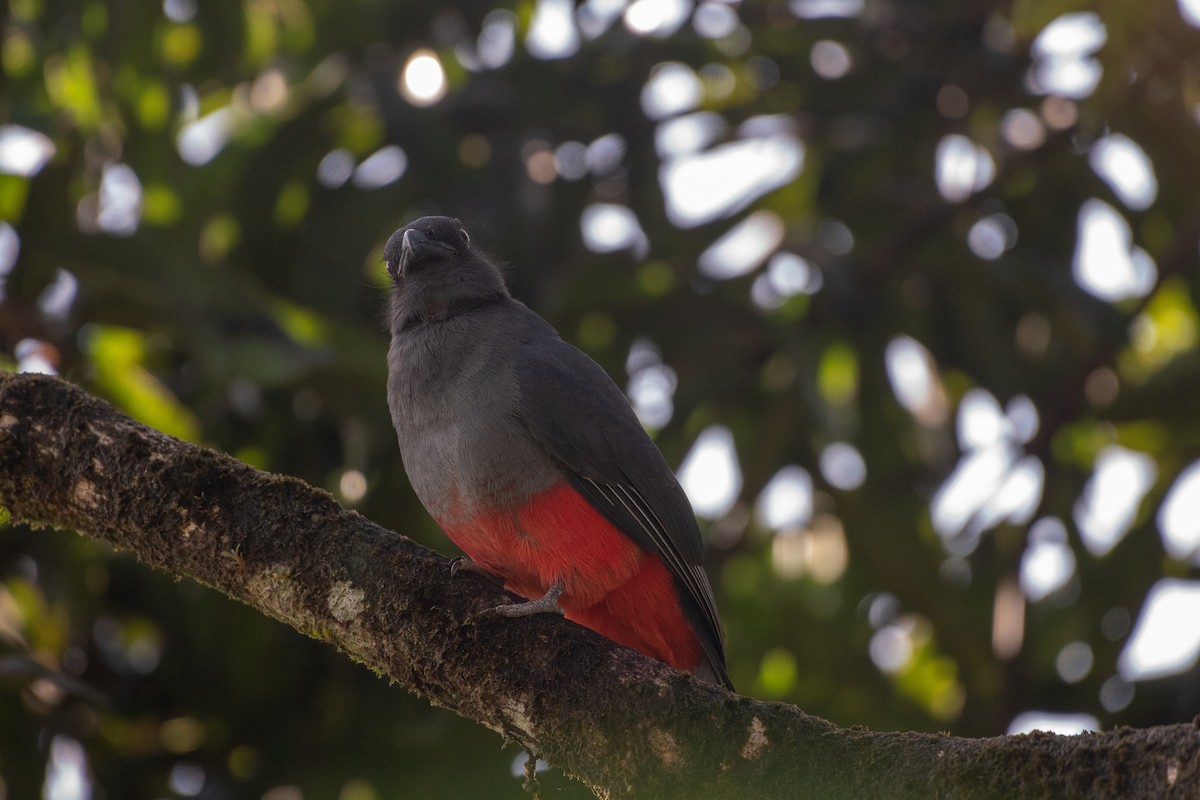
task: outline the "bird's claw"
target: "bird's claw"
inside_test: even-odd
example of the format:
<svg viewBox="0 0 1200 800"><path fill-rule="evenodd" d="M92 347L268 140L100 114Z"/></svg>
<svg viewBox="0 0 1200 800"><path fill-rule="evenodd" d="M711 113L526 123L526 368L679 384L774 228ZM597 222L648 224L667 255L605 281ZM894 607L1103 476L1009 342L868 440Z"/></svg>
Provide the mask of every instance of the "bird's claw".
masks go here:
<svg viewBox="0 0 1200 800"><path fill-rule="evenodd" d="M484 612L511 618L529 616L544 613L556 613L563 616L564 612L557 602L564 591L563 581L556 581L542 597L519 603L499 605ZM502 580L495 575L466 556L461 556L451 559L450 570L451 578L462 572L475 573L495 583L502 584Z"/></svg>
<svg viewBox="0 0 1200 800"><path fill-rule="evenodd" d="M564 614L563 609L557 603L564 590L564 584L560 581L556 581L542 597L521 603L501 605L493 609L494 613L506 617L519 617L530 616L543 613L556 613L560 615Z"/></svg>
<svg viewBox="0 0 1200 800"><path fill-rule="evenodd" d="M484 568L466 556L460 556L451 559L450 568L451 578L457 575L461 572L468 572L480 575L489 579L493 582L499 582L497 576Z"/></svg>

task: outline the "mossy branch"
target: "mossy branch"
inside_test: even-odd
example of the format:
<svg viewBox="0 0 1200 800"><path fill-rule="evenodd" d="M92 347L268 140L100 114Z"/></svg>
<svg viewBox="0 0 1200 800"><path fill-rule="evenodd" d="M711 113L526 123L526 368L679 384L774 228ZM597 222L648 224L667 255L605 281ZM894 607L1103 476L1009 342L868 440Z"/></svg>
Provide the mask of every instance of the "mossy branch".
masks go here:
<svg viewBox="0 0 1200 800"><path fill-rule="evenodd" d="M1064 737L1044 734L983 739L842 729L785 704L756 701L695 680L554 616L507 620L482 612L502 601L497 589L471 575L451 579L446 559L339 506L329 494L292 478L261 472L223 454L169 437L133 421L102 401L57 378L0 373L0 504L20 522L75 530L133 553L151 567L199 581L326 642L399 684L532 749L606 798L1015 798L1180 798L1200 795L1200 729L1192 724Z"/></svg>

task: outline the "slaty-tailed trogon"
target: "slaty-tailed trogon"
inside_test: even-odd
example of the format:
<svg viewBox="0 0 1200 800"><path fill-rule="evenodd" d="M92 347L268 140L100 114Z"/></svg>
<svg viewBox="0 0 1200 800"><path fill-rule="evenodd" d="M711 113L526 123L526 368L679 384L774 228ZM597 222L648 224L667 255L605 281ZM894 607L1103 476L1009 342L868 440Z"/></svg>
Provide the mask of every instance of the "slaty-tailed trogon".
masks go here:
<svg viewBox="0 0 1200 800"><path fill-rule="evenodd" d="M702 543L692 508L661 453L646 434L623 393L592 359L561 339L552 326L510 295L497 268L471 244L462 224L447 217L423 217L394 233L383 251L392 280L388 397L405 467L416 493L432 516L477 567L502 579L508 588L532 601L499 609L510 616L560 608L566 617L611 639L712 682L731 687L724 660L723 637L711 588L701 566Z"/></svg>

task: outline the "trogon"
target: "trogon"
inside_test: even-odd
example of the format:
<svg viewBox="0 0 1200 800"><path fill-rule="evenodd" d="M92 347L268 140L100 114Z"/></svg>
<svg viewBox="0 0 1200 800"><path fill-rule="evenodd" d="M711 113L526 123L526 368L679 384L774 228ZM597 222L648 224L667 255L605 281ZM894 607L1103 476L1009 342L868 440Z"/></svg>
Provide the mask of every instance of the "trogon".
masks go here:
<svg viewBox="0 0 1200 800"><path fill-rule="evenodd" d="M600 366L561 337L551 325L509 294L499 269L472 244L460 221L431 215L413 222L392 234L383 251L391 280L388 400L407 475L424 507L470 560L469 565L499 578L507 588L530 601L498 608L509 617L560 609L566 617L608 638L711 682L732 688L725 665L723 635L711 587L701 566L703 545L692 507L664 458L644 430L626 397Z"/></svg>

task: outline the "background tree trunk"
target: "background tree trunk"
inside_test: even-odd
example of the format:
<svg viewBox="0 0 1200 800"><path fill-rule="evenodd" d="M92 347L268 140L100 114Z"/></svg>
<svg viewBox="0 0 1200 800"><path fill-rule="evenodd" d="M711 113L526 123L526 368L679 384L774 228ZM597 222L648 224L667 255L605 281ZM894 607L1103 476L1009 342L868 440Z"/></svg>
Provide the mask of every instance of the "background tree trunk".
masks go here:
<svg viewBox="0 0 1200 800"><path fill-rule="evenodd" d="M1070 737L1039 734L984 739L843 729L786 704L755 701L700 682L552 615L511 621L485 613L502 599L498 590L474 576L449 579L448 560L339 506L330 495L293 478L263 473L225 455L177 440L133 421L103 402L56 378L0 373L0 502L16 519L32 525L74 529L133 552L147 565L204 583L337 648L398 684L520 743L589 785L598 797L854 797L1195 797L1200 788L1200 731L1195 724L1121 730Z"/></svg>

